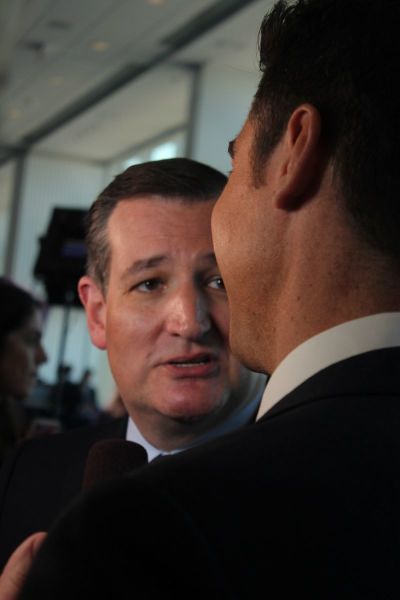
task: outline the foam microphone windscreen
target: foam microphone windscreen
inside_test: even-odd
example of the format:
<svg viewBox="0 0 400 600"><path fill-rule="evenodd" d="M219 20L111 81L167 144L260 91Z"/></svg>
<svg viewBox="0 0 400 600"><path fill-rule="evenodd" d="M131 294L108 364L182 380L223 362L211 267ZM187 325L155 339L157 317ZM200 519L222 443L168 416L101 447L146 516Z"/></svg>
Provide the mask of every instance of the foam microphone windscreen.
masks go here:
<svg viewBox="0 0 400 600"><path fill-rule="evenodd" d="M146 450L138 444L129 441L118 439L110 439L100 441L94 444L88 453L82 486L84 490L91 488L95 484L111 480L127 473L140 466L147 464L148 460Z"/></svg>

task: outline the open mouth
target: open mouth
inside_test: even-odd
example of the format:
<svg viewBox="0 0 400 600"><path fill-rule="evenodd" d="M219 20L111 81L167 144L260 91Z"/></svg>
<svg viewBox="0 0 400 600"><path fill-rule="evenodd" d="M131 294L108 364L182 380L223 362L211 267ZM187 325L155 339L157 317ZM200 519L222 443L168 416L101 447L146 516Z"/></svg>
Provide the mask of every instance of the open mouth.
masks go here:
<svg viewBox="0 0 400 600"><path fill-rule="evenodd" d="M199 366L206 365L212 362L212 357L208 354L198 355L198 356L186 359L180 359L172 360L167 363L180 368L187 368Z"/></svg>

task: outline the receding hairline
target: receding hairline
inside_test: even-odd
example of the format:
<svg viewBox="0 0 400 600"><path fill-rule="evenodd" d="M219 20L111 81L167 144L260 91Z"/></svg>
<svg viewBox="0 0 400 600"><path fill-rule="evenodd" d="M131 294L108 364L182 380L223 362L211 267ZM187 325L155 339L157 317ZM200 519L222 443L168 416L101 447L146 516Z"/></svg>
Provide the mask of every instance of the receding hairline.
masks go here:
<svg viewBox="0 0 400 600"><path fill-rule="evenodd" d="M109 224L112 216L119 204L124 203L131 203L144 201L153 202L158 202L175 204L190 208L191 206L196 207L200 205L215 204L220 194L207 197L200 193L199 196L191 195L186 196L182 194L164 194L142 193L136 193L126 196L121 195L120 198L115 199L115 203L108 214L104 224L102 235L105 245L107 254L106 269L101 278L90 265L87 270L88 274L101 288L105 292L107 291L109 276L109 270L111 259L111 247L109 237Z"/></svg>
<svg viewBox="0 0 400 600"><path fill-rule="evenodd" d="M116 206L121 202L147 198L150 202L155 198L160 199L164 202L179 202L185 205L207 203L215 201L222 192L227 181L227 176L210 165L186 158L175 158L149 162L132 165L119 174L104 188L90 208L86 221L87 263L87 272L104 290L107 277L109 258L109 250L106 230L108 221Z"/></svg>
<svg viewBox="0 0 400 600"><path fill-rule="evenodd" d="M216 202L219 196L220 195L212 195L208 197L199 194L199 196L194 195L174 194L148 193L136 193L129 195L121 195L121 197L117 199L110 213L110 215L120 202L130 202L146 200L144 201L159 201L167 203L172 202L180 203L188 206L211 202Z"/></svg>

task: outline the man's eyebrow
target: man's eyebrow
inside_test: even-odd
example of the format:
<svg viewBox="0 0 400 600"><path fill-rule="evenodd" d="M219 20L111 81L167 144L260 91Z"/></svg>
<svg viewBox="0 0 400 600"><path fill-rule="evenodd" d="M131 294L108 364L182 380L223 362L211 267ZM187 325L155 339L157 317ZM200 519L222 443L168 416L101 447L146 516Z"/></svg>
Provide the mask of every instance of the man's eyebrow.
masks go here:
<svg viewBox="0 0 400 600"><path fill-rule="evenodd" d="M168 262L168 256L164 255L157 255L148 258L142 259L137 260L124 271L122 275L122 279L126 279L130 277L138 274L149 269L159 266L164 263ZM214 252L209 252L202 256L201 259L212 264L212 266L217 265L216 257Z"/></svg>
<svg viewBox="0 0 400 600"><path fill-rule="evenodd" d="M141 259L135 261L123 272L122 277L124 279L141 272L158 266L164 262L167 261L167 257L164 255L158 255L147 258Z"/></svg>
<svg viewBox="0 0 400 600"><path fill-rule="evenodd" d="M235 150L236 138L232 140L231 140L228 145L228 152L232 160L234 158Z"/></svg>

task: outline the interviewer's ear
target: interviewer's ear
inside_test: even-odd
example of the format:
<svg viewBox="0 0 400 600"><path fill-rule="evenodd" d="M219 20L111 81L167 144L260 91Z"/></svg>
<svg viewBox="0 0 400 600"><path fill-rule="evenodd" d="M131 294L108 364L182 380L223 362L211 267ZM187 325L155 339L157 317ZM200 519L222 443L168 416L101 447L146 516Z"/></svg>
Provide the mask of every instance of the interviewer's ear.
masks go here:
<svg viewBox="0 0 400 600"><path fill-rule="evenodd" d="M296 210L307 200L321 177L321 168L325 161L321 140L321 121L319 111L313 106L309 104L302 104L296 108L291 115L282 139L280 169L278 185L276 189L275 203L277 207L286 210Z"/></svg>
<svg viewBox="0 0 400 600"><path fill-rule="evenodd" d="M81 301L86 311L87 323L91 339L94 345L100 349L104 350L107 346L106 341L106 302L102 291L93 279L88 276L83 276L79 281L78 286L78 290Z"/></svg>

